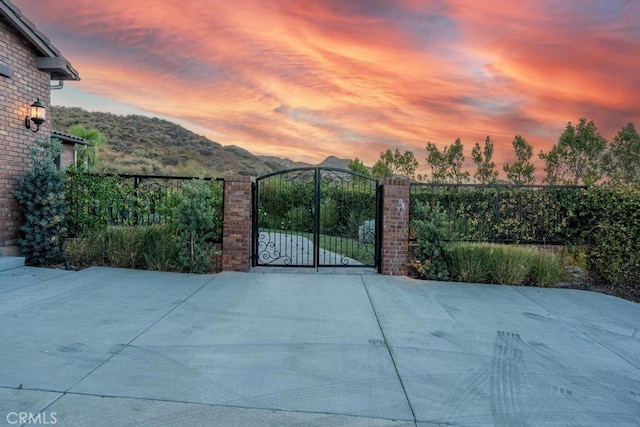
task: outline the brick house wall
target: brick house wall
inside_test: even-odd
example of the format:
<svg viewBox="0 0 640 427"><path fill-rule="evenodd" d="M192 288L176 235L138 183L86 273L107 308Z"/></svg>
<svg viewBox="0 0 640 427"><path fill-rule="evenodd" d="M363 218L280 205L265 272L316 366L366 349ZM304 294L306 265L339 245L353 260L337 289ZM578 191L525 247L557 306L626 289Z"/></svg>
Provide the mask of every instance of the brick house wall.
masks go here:
<svg viewBox="0 0 640 427"><path fill-rule="evenodd" d="M20 224L20 217L17 211L17 205L11 193L17 186L17 177L23 174L30 163L28 155L30 147L34 145L35 139L44 137L49 130L49 120L42 125L38 133L33 133L24 126L24 118L30 114L30 105L39 98L50 112L50 84L51 76L49 72L39 70L36 65L37 54L27 41L13 29L4 18L0 15L0 63L12 71L11 77L0 76L0 256L17 254L18 228Z"/></svg>

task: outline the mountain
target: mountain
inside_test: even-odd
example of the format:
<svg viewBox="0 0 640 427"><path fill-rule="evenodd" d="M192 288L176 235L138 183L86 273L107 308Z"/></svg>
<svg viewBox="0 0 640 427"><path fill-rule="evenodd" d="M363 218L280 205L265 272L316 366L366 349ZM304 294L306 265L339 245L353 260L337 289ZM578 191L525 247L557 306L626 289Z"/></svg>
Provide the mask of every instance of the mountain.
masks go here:
<svg viewBox="0 0 640 427"><path fill-rule="evenodd" d="M284 169L311 165L274 156L256 156L244 149L234 145L224 146L205 137L194 133L170 121L138 115L121 115L99 112L90 112L80 108L53 106L51 114L52 118L52 129L65 132L72 126L77 124L97 129L105 135L108 142L105 147L100 147L98 155L98 170L120 173L197 176L201 175L220 177L235 175L258 176ZM329 156L319 166L339 164L346 168L348 161Z"/></svg>
<svg viewBox="0 0 640 427"><path fill-rule="evenodd" d="M329 156L319 164L316 166L331 168L348 169L348 164L350 160L348 159L341 159L334 156Z"/></svg>
<svg viewBox="0 0 640 427"><path fill-rule="evenodd" d="M280 170L296 168L301 167L308 167L313 165L303 162L296 162L287 158L282 158L274 156L266 156L262 155L257 157L273 166L275 170Z"/></svg>

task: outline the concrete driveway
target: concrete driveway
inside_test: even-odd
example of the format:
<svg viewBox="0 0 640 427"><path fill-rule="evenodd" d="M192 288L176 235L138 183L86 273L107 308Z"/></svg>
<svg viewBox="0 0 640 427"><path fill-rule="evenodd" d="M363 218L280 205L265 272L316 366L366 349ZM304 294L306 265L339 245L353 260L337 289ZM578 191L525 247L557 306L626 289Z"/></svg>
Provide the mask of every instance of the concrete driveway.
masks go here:
<svg viewBox="0 0 640 427"><path fill-rule="evenodd" d="M640 425L640 305L609 296L583 291L415 281L409 278L362 275L223 273L216 275L193 275L99 268L75 272L20 267L0 274L0 425L51 424L66 426L181 425L199 426L284 426L581 425Z"/></svg>
<svg viewBox="0 0 640 427"><path fill-rule="evenodd" d="M285 232L272 232L261 230L258 234L257 256L259 261L262 265L275 266L285 266L289 265L300 266L314 266L314 245L313 241L306 237ZM318 257L319 264L323 265L340 266L362 266L362 263L343 254L335 253L320 247ZM373 260L373 254L371 256Z"/></svg>

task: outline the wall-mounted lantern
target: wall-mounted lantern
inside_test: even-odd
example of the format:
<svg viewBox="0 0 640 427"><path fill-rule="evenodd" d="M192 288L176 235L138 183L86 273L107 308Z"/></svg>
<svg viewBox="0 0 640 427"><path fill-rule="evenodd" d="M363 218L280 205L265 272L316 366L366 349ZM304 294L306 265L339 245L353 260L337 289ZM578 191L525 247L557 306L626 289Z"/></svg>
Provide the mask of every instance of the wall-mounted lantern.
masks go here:
<svg viewBox="0 0 640 427"><path fill-rule="evenodd" d="M44 123L46 119L46 112L44 104L38 99L31 106L31 116L27 116L25 119L25 127L34 132L38 132L40 125ZM36 126L35 130L30 126L32 121Z"/></svg>

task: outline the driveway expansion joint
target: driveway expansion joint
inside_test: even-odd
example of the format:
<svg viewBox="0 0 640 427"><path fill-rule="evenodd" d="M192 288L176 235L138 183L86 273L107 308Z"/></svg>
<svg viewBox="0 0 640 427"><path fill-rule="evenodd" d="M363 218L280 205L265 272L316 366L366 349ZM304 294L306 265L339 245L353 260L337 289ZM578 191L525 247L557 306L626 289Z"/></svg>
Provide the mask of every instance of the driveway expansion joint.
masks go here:
<svg viewBox="0 0 640 427"><path fill-rule="evenodd" d="M383 338L384 345L387 351L392 362L395 373L399 381L407 403L412 415L414 424L418 422L415 412L412 405L406 388L402 378L400 374L392 351L387 340L386 336L381 324L370 294L364 278L361 275L360 277L370 305L376 320L378 327Z"/></svg>
<svg viewBox="0 0 640 427"><path fill-rule="evenodd" d="M188 296L174 305L166 312L125 344L117 344L108 352L109 356L77 381L68 388L64 393L67 393L92 374L129 346L137 339L152 328L175 310L187 301L213 281L214 281L215 277L213 277L202 285Z"/></svg>

